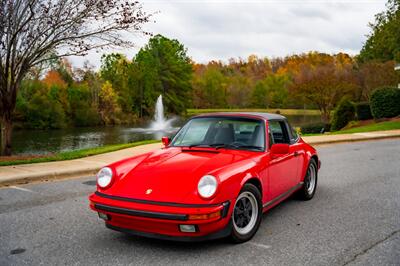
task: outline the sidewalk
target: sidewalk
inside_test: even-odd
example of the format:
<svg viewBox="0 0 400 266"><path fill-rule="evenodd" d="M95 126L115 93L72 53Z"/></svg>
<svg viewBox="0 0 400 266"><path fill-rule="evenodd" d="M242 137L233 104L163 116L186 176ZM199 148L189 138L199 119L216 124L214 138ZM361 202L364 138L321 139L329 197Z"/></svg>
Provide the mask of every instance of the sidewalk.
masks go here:
<svg viewBox="0 0 400 266"><path fill-rule="evenodd" d="M33 181L43 180L60 179L70 177L90 176L95 174L101 167L115 161L154 150L162 147L160 142L155 144L150 144L98 155L73 160L43 163L29 164L10 166L6 166L0 167L0 186L16 184L21 184ZM379 131L364 133L345 134L335 135L327 135L303 137L306 142L313 145L327 144L340 142L344 142L391 138L400 137L400 130L391 130L389 131Z"/></svg>

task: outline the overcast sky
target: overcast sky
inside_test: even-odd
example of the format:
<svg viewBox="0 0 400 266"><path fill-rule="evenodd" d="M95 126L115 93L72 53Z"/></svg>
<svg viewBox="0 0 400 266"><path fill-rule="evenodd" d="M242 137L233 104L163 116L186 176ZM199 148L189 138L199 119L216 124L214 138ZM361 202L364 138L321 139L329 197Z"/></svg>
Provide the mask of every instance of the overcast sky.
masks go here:
<svg viewBox="0 0 400 266"><path fill-rule="evenodd" d="M369 33L368 23L373 21L375 14L385 9L386 0L350 0L346 1L278 0L273 1L265 0L252 1L238 0L171 0L141 0L144 10L151 13L159 11L153 18L156 22L145 25L145 29L155 34L161 34L169 38L177 38L188 50L188 55L197 62L206 62L212 60L221 60L226 61L230 58L246 57L251 54L270 57L281 56L311 51L317 51L329 53L346 52L353 55L358 53L365 40L365 35ZM94 52L85 57L74 57L70 59L75 67L80 67L86 59L95 66L99 67L101 54ZM119 51L127 55L131 59L140 48L147 42L148 38L141 36L132 36L138 47Z"/></svg>

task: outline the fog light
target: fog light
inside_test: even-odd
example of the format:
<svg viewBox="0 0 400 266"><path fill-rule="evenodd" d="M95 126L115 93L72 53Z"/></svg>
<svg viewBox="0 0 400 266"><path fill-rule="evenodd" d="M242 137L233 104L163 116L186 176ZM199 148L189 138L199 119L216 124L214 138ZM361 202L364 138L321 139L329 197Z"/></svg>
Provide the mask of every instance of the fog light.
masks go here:
<svg viewBox="0 0 400 266"><path fill-rule="evenodd" d="M98 212L98 214L99 218L100 218L106 221L110 220L110 219L109 215L108 215L104 213Z"/></svg>
<svg viewBox="0 0 400 266"><path fill-rule="evenodd" d="M192 233L196 232L196 226L194 225L179 225L180 231L183 232L187 232Z"/></svg>

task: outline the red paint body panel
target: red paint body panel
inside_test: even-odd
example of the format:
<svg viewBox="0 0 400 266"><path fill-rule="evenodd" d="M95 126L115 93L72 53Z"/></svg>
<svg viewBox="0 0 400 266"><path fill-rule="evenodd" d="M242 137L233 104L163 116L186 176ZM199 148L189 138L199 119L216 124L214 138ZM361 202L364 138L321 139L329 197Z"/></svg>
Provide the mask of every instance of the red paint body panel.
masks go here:
<svg viewBox="0 0 400 266"><path fill-rule="evenodd" d="M312 157L317 155L316 150L300 138L297 142L290 145L288 154L276 157L271 155L268 147L263 151L237 150L221 148L221 149L197 147L193 148L177 147L168 147L130 158L108 165L114 172L112 184L106 189L97 188L98 192L102 193L108 197L92 194L89 198L92 210L110 215L111 219L107 223L116 227L142 232L173 236L206 236L221 230L229 225L235 201L243 185L251 179L257 180L261 187L262 201L265 206L264 211L268 210L292 194L291 189L303 181L309 163ZM172 220L131 215L97 209L96 204L148 213L177 215L208 214L226 209L225 216L203 220ZM218 190L211 199L204 199L198 194L197 187L200 178L207 174L215 176L218 181ZM256 114L217 114L221 116L229 116L255 118L262 120L266 126L265 143L268 143L268 119ZM179 224L186 224L197 225L197 233L184 233L179 231ZM222 204L230 203L229 208Z"/></svg>

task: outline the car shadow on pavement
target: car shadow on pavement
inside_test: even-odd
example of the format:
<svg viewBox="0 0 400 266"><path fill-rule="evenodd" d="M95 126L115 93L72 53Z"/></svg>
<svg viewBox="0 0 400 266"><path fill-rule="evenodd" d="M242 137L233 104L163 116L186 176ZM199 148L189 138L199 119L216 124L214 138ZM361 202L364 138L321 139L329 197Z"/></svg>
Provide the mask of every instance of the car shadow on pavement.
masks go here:
<svg viewBox="0 0 400 266"><path fill-rule="evenodd" d="M132 245L139 245L142 247L160 248L164 250L168 249L173 250L184 250L201 249L203 250L212 249L218 246L222 246L231 244L228 238L212 240L197 242L183 242L177 241L156 239L136 236L121 233L117 237L118 241L122 242L123 244Z"/></svg>

